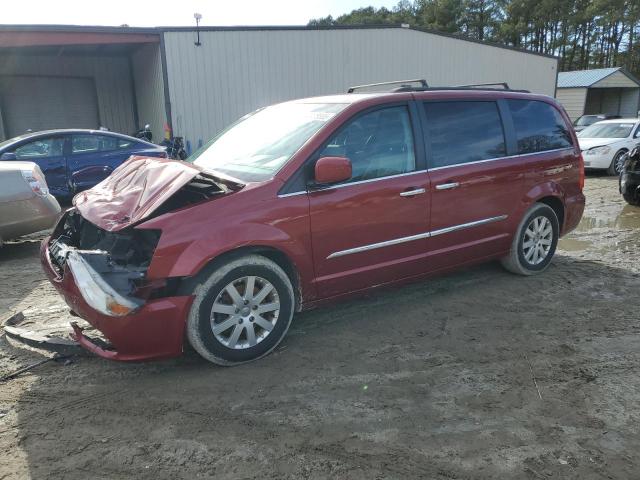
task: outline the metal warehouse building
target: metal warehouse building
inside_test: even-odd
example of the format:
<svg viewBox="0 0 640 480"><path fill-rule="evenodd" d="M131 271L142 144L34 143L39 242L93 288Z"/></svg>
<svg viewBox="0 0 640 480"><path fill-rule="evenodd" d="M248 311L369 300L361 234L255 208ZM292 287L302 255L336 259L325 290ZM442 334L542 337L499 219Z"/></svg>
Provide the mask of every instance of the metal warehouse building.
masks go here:
<svg viewBox="0 0 640 480"><path fill-rule="evenodd" d="M557 99L565 108L573 121L584 114L616 114L625 117L636 117L640 108L640 81L622 67L579 71L563 72L559 74L558 81Z"/></svg>
<svg viewBox="0 0 640 480"><path fill-rule="evenodd" d="M115 131L130 133L146 123L151 124L155 140L161 140L165 123L193 149L242 115L262 106L299 97L345 92L349 86L408 78L425 78L433 86L479 83L507 82L511 87L554 96L558 67L556 58L483 43L433 32L401 27L356 27L334 28L280 27L232 27L200 28L198 46L196 30L192 28L158 28L43 26L0 26L0 138L15 136L27 130L74 127L95 128L103 126Z"/></svg>

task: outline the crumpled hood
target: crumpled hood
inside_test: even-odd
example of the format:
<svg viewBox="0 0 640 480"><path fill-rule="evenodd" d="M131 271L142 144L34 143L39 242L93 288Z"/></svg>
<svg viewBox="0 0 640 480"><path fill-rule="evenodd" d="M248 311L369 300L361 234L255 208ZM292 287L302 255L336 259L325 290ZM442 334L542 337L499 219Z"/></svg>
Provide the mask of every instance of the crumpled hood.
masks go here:
<svg viewBox="0 0 640 480"><path fill-rule="evenodd" d="M587 150L595 147L608 145L624 140L619 138L582 138L578 137L578 139L581 150Z"/></svg>
<svg viewBox="0 0 640 480"><path fill-rule="evenodd" d="M201 168L189 163L168 159L133 156L113 171L111 175L94 187L75 196L72 203L84 218L98 227L108 231L117 231L143 220L185 185L202 172Z"/></svg>

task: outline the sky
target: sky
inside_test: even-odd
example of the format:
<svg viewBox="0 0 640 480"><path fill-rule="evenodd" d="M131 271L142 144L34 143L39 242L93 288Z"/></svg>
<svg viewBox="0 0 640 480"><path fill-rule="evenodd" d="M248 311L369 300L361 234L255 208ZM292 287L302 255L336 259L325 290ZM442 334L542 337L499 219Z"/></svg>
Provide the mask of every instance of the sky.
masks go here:
<svg viewBox="0 0 640 480"><path fill-rule="evenodd" d="M94 25L165 26L194 25L194 12L202 14L201 25L305 25L310 19L331 15L335 17L364 6L391 7L397 4L397 0L219 0L181 0L175 1L157 0L0 0L0 24L61 24Z"/></svg>

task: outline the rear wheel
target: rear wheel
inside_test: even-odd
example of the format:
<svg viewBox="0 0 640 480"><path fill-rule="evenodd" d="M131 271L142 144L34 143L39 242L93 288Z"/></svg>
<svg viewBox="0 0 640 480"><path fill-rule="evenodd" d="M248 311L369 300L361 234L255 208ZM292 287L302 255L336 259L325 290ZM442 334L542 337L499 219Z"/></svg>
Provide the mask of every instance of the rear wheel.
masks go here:
<svg viewBox="0 0 640 480"><path fill-rule="evenodd" d="M531 275L542 272L548 267L555 252L559 236L559 224L557 216L554 210L546 204L536 203L525 214L514 236L510 254L501 260L502 265L510 272L522 275Z"/></svg>
<svg viewBox="0 0 640 480"><path fill-rule="evenodd" d="M614 157L611 164L607 170L607 174L614 176L619 176L622 170L624 164L624 160L623 158L626 152L627 151L618 151Z"/></svg>
<svg viewBox="0 0 640 480"><path fill-rule="evenodd" d="M215 270L205 281L196 287L194 300L187 323L187 338L195 350L207 360L220 365L234 365L257 359L271 352L281 342L289 327L294 313L295 299L292 285L287 275L278 265L266 258L258 255L249 255L231 261Z"/></svg>

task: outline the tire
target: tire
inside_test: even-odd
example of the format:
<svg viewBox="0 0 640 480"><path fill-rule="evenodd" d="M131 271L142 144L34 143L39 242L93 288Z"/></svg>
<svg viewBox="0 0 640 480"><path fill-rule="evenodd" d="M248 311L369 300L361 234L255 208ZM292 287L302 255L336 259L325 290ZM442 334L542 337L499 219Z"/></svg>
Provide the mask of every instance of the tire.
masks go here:
<svg viewBox="0 0 640 480"><path fill-rule="evenodd" d="M547 205L542 203L535 203L525 214L517 229L513 239L510 254L501 260L503 267L513 273L527 276L543 272L549 265L555 252L559 236L559 222L555 211ZM534 242L532 246L525 247L525 242ZM544 233L551 227L549 234ZM531 253L533 248L539 251ZM538 231L538 226L543 229Z"/></svg>
<svg viewBox="0 0 640 480"><path fill-rule="evenodd" d="M635 206L640 206L640 196L637 195L623 194L623 197L626 202L630 205Z"/></svg>
<svg viewBox="0 0 640 480"><path fill-rule="evenodd" d="M619 159L627 152L622 150L617 152L612 161L611 164L607 170L607 174L611 176L619 176L622 170L622 164Z"/></svg>
<svg viewBox="0 0 640 480"><path fill-rule="evenodd" d="M295 298L292 284L288 276L277 264L266 258L259 255L247 255L230 261L213 271L209 276L196 286L193 293L195 297L187 321L187 338L192 347L205 359L218 365L229 366L241 364L258 359L270 353L284 337L290 326L295 308ZM247 289L251 290L251 294L247 295Z"/></svg>

